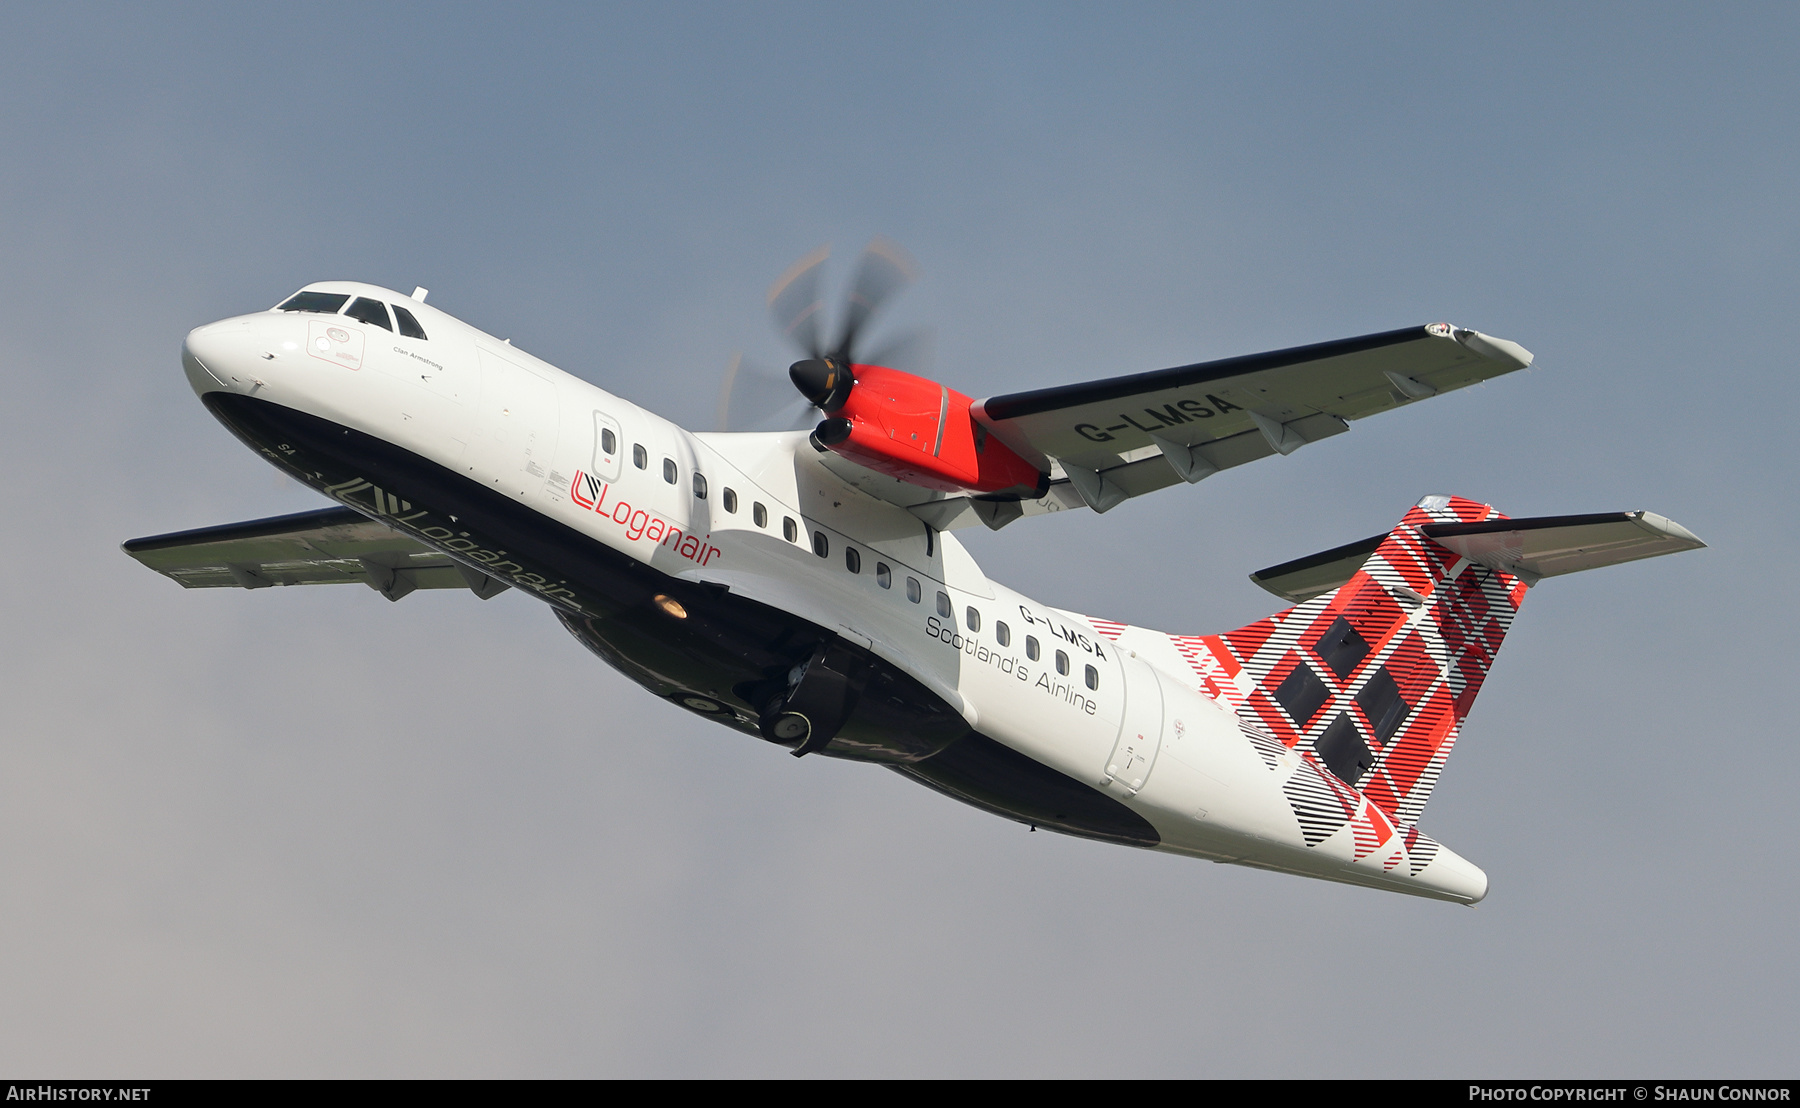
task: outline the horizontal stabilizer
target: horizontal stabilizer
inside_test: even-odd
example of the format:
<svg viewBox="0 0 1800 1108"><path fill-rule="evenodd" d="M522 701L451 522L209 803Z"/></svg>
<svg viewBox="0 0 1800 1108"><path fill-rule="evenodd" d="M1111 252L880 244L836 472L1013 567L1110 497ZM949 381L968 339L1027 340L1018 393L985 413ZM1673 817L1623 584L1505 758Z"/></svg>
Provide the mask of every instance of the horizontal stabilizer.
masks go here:
<svg viewBox="0 0 1800 1108"><path fill-rule="evenodd" d="M1648 511L1570 516L1502 519L1481 522L1428 524L1421 531L1434 542L1477 564L1521 577L1529 584L1542 578L1705 547L1705 543L1681 525Z"/></svg>
<svg viewBox="0 0 1800 1108"><path fill-rule="evenodd" d="M1514 575L1533 585L1542 578L1704 547L1705 543L1684 527L1655 513L1641 511L1598 514L1429 524L1421 532L1437 544L1479 565ZM1347 584L1385 538L1375 536L1251 573L1253 583L1296 605Z"/></svg>
<svg viewBox="0 0 1800 1108"><path fill-rule="evenodd" d="M255 589L279 585L364 583L394 601L417 589L466 588L485 599L504 591L506 584L458 562L412 538L348 508L339 507L130 540L121 547L135 559L187 588L236 587Z"/></svg>
<svg viewBox="0 0 1800 1108"><path fill-rule="evenodd" d="M1261 570L1251 575L1251 580L1264 589L1294 604L1299 604L1340 587L1349 581L1388 536L1384 533Z"/></svg>

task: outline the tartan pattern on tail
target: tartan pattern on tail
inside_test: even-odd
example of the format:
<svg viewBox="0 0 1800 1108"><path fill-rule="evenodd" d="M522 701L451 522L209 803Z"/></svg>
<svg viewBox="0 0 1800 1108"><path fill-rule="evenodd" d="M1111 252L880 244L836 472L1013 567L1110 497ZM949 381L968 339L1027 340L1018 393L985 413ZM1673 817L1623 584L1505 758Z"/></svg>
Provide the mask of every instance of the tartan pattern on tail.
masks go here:
<svg viewBox="0 0 1800 1108"><path fill-rule="evenodd" d="M1412 509L1351 580L1337 590L1222 636L1171 637L1210 694L1233 705L1246 726L1267 734L1334 778L1294 782L1290 798L1310 841L1328 826L1351 821L1358 791L1395 823L1411 825L1419 818L1526 589L1518 578L1467 562L1421 535L1424 524L1505 518L1488 506L1460 498L1429 497ZM1371 826L1366 835L1386 839L1381 829ZM1358 855L1365 853L1358 828Z"/></svg>

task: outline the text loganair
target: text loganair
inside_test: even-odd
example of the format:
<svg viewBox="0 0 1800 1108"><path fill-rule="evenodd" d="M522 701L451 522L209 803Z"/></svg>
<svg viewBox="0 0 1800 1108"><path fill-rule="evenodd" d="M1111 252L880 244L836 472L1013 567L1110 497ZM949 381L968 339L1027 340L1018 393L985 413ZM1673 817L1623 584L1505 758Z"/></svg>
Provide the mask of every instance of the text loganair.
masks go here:
<svg viewBox="0 0 1800 1108"><path fill-rule="evenodd" d="M686 532L657 515L642 509L636 509L628 502L618 499L609 510L605 503L611 491L609 484L578 470L571 482L570 495L575 504L610 520L624 529L628 539L635 541L646 539L659 547L665 546L679 556L704 567L721 550L708 544L710 533L703 539Z"/></svg>

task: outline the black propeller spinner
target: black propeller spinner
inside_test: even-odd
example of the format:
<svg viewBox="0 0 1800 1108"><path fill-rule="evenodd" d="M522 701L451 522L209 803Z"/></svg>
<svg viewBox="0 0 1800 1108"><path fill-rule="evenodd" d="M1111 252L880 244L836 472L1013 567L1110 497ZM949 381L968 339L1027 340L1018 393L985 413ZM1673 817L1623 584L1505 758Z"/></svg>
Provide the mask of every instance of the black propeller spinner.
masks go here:
<svg viewBox="0 0 1800 1108"><path fill-rule="evenodd" d="M857 343L869 321L891 297L916 279L916 264L898 245L878 237L864 250L850 288L842 329L836 342L827 347L821 322L823 304L817 287L828 252L824 247L804 258L770 290L769 305L778 327L809 356L791 365L788 376L804 398L828 415L842 408L855 382L850 368L857 360Z"/></svg>

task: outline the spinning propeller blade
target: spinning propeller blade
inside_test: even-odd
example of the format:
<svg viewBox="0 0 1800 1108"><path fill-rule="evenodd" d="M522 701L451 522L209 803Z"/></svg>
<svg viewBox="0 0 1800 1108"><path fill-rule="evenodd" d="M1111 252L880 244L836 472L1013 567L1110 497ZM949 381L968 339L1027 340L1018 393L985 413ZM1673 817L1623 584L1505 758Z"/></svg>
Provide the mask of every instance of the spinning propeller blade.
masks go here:
<svg viewBox="0 0 1800 1108"><path fill-rule="evenodd" d="M828 347L820 284L830 245L822 246L798 260L769 290L766 301L776 326L806 357L790 368L785 385L779 376L734 355L722 382L717 409L720 430L797 429L818 421L824 412L841 405L851 383L848 367L863 360L856 349L869 323L891 298L917 279L917 264L899 245L879 236L863 251L848 292L839 338ZM933 333L920 329L897 336L873 352L874 363L916 372L928 369L934 346ZM791 399L794 387L803 395L798 403Z"/></svg>
<svg viewBox="0 0 1800 1108"><path fill-rule="evenodd" d="M718 403L717 426L720 431L787 431L813 426L823 415L803 398L794 396L793 387L786 374L734 354L723 377Z"/></svg>
<svg viewBox="0 0 1800 1108"><path fill-rule="evenodd" d="M892 296L901 291L916 279L917 267L909 255L893 241L878 237L864 250L849 292L847 309L841 334L831 354L848 365L857 362L855 342L869 321Z"/></svg>
<svg viewBox="0 0 1800 1108"><path fill-rule="evenodd" d="M823 265L829 255L830 246L826 244L797 261L771 288L768 295L768 305L778 329L811 357L820 357L824 355L821 320L823 305L818 289Z"/></svg>

